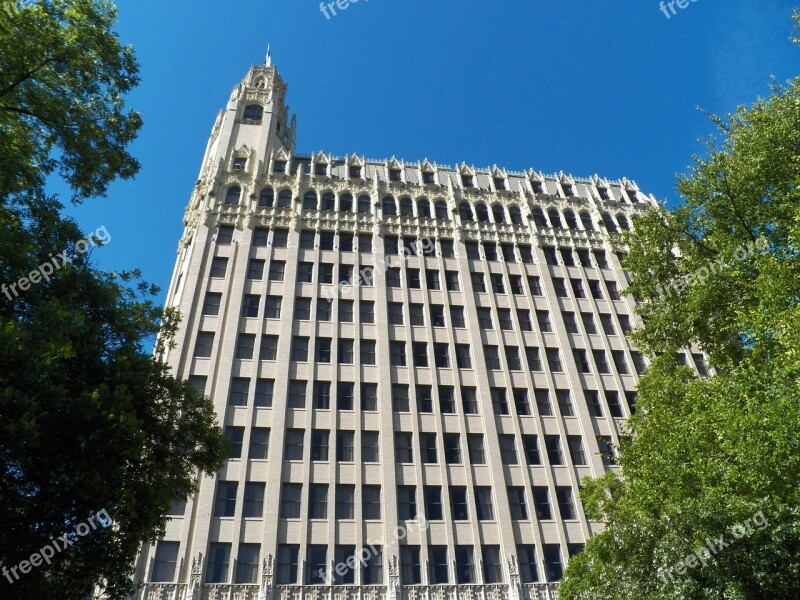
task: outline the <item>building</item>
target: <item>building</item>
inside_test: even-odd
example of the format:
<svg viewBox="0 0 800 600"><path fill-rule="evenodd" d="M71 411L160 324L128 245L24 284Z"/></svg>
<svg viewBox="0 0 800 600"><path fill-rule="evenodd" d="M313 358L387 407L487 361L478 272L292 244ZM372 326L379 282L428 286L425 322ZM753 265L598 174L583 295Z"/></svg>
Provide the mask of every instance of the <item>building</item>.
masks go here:
<svg viewBox="0 0 800 600"><path fill-rule="evenodd" d="M145 584L137 597L149 599L363 598L368 599L552 598L566 561L602 526L586 519L578 495L580 480L614 467L611 449L632 406L643 362L624 337L634 324L632 300L621 295L628 281L620 266L616 233L629 229L633 216L658 205L632 182L491 169L386 160L295 154L296 121L284 103L286 88L275 67L254 65L217 118L188 208L167 303L185 315L175 346L166 356L175 373L211 396L236 453L215 478L202 477L196 495L185 505L174 507L163 539L142 550L135 578Z"/></svg>

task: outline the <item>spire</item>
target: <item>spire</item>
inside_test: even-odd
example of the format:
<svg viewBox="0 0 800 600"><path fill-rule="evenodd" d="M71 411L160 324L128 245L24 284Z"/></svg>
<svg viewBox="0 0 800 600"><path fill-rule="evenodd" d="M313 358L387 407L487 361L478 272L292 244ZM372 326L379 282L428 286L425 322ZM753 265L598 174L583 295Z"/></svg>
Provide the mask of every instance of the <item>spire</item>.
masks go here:
<svg viewBox="0 0 800 600"><path fill-rule="evenodd" d="M271 67L272 62L271 59L271 51L269 43L268 45L266 59L265 63L266 67Z"/></svg>

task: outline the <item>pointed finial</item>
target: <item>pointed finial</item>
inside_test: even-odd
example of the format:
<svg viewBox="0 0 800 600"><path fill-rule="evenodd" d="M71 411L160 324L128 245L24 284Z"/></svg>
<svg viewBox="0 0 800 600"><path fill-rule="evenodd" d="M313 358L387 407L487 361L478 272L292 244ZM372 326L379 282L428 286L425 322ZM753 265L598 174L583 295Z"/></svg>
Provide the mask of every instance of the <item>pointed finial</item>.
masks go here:
<svg viewBox="0 0 800 600"><path fill-rule="evenodd" d="M265 63L267 67L271 67L271 51L269 43L268 45L266 59Z"/></svg>

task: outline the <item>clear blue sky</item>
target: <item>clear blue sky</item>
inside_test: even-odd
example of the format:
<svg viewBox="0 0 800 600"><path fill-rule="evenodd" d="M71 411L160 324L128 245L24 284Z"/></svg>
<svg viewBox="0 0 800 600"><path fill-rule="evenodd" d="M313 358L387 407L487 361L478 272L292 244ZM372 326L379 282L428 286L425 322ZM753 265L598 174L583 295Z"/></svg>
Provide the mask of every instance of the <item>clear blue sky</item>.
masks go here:
<svg viewBox="0 0 800 600"><path fill-rule="evenodd" d="M87 232L105 224L113 241L93 254L103 270L141 268L146 279L166 289L173 269L184 209L197 176L209 132L216 115L253 62L262 62L268 42L272 44L273 61L288 84L288 103L298 119L297 151L304 153L322 149L341 155L355 152L373 158L391 157L502 167L635 179L644 191L675 204L674 173L684 172L712 127L695 105L722 114L769 93L770 74L783 81L800 74L800 51L789 43L791 0L696 0L667 20L656 0L361 0L329 20L319 11L319 0L121 0L119 31L123 43L133 45L141 65L142 84L129 98L129 104L141 112L145 125L132 150L144 166L135 180L114 184L108 197L69 210Z"/></svg>

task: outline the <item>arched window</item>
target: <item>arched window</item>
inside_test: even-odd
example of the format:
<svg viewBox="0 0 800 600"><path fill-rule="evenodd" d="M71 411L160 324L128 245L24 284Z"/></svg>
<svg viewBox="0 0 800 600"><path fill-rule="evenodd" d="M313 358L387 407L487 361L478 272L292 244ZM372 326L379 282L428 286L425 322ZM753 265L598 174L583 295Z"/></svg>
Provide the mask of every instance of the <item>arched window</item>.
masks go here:
<svg viewBox="0 0 800 600"><path fill-rule="evenodd" d="M611 233L618 233L618 229L612 218L610 214L606 213L603 213L602 218L603 222L605 225L607 230Z"/></svg>
<svg viewBox="0 0 800 600"><path fill-rule="evenodd" d="M367 213L367 214L371 212L371 198L367 195L361 195L358 199L358 212L361 213Z"/></svg>
<svg viewBox="0 0 800 600"><path fill-rule="evenodd" d="M524 225L520 209L516 206L511 206L509 209L510 218L512 223L515 225Z"/></svg>
<svg viewBox="0 0 800 600"><path fill-rule="evenodd" d="M495 203L492 207L492 212L495 223L506 223L505 213L505 209L499 203Z"/></svg>
<svg viewBox="0 0 800 600"><path fill-rule="evenodd" d="M435 203L435 210L436 218L439 219L449 220L447 205L444 201L440 200Z"/></svg>
<svg viewBox="0 0 800 600"><path fill-rule="evenodd" d="M231 186L227 191L225 199L225 205L238 205L241 195L241 188L238 186Z"/></svg>
<svg viewBox="0 0 800 600"><path fill-rule="evenodd" d="M292 194L290 190L284 189L279 192L278 198L278 202L277 207L280 208L290 208L292 199Z"/></svg>
<svg viewBox="0 0 800 600"><path fill-rule="evenodd" d="M580 218L581 222L585 230L590 231L594 231L594 225L590 214L586 212L580 212Z"/></svg>
<svg viewBox="0 0 800 600"><path fill-rule="evenodd" d="M474 221L472 210L469 204L465 202L459 203L459 214L462 221Z"/></svg>
<svg viewBox="0 0 800 600"><path fill-rule="evenodd" d="M419 217L431 218L431 210L430 203L427 199L423 198L417 201L417 213Z"/></svg>
<svg viewBox="0 0 800 600"><path fill-rule="evenodd" d="M258 207L265 207L269 208L273 207L274 201L274 192L271 188L267 187L262 190L259 197Z"/></svg>
<svg viewBox="0 0 800 600"><path fill-rule="evenodd" d="M396 203L394 197L388 196L383 199L383 215L397 215L397 208Z"/></svg>
<svg viewBox="0 0 800 600"><path fill-rule="evenodd" d="M340 196L340 205L339 210L345 212L353 212L353 196L349 194L344 194Z"/></svg>
<svg viewBox="0 0 800 600"><path fill-rule="evenodd" d="M400 199L400 214L403 216L413 216L413 204L410 198L406 197Z"/></svg>
<svg viewBox="0 0 800 600"><path fill-rule="evenodd" d="M534 222L537 227L541 227L546 228L549 226L547 221L541 208L536 207L533 211L533 216Z"/></svg>
<svg viewBox="0 0 800 600"><path fill-rule="evenodd" d="M617 220L621 229L625 231L630 231L630 225L626 216L622 214L618 214L617 216Z"/></svg>
<svg viewBox="0 0 800 600"><path fill-rule="evenodd" d="M316 192L312 190L305 193L303 200L302 208L306 210L316 210L318 200Z"/></svg>
<svg viewBox="0 0 800 600"><path fill-rule="evenodd" d="M487 208L485 204L481 203L477 203L475 208L476 208L477 221L482 222L488 222L490 221L489 217L489 213Z"/></svg>
<svg viewBox="0 0 800 600"><path fill-rule="evenodd" d="M564 213L564 218L568 228L573 230L579 228L576 217L573 211L567 209Z"/></svg>
<svg viewBox="0 0 800 600"><path fill-rule="evenodd" d="M331 211L335 210L335 196L332 192L327 192L322 195L321 206L321 210L327 210Z"/></svg>
<svg viewBox="0 0 800 600"><path fill-rule="evenodd" d="M560 229L564 227L563 226L561 221L560 216L557 210L551 207L548 212L549 219L552 227L556 229Z"/></svg>
<svg viewBox="0 0 800 600"><path fill-rule="evenodd" d="M245 120L261 120L263 115L263 107L259 105L249 105L245 107L243 116Z"/></svg>

